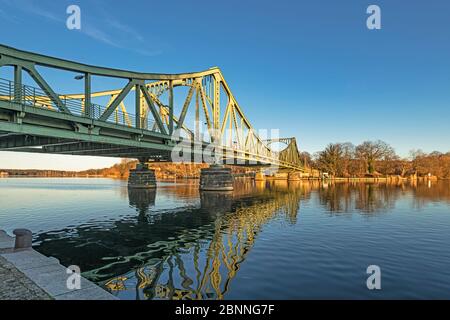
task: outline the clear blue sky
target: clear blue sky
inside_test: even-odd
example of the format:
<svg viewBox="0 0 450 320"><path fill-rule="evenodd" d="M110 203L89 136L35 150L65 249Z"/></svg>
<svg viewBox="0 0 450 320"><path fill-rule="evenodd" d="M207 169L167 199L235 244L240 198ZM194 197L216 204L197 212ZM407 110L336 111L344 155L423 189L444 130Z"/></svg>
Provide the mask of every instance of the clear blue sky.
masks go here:
<svg viewBox="0 0 450 320"><path fill-rule="evenodd" d="M202 70L216 65L221 68L235 96L255 128L280 128L283 136L296 136L301 149L313 153L324 148L327 143L350 141L357 144L365 140L381 139L391 144L401 156L407 156L410 149L450 151L450 1L411 1L312 1L241 1L234 0L222 1L40 1L0 0L0 42L18 48L91 64L141 71L173 73ZM19 167L73 169L106 166L118 160L54 156L40 156L0 152L0 167ZM371 4L380 5L382 12L382 29L373 31L366 29L366 8ZM82 29L78 31L66 29L66 8L70 3L81 6ZM70 91L75 90L56 78L61 88Z"/></svg>

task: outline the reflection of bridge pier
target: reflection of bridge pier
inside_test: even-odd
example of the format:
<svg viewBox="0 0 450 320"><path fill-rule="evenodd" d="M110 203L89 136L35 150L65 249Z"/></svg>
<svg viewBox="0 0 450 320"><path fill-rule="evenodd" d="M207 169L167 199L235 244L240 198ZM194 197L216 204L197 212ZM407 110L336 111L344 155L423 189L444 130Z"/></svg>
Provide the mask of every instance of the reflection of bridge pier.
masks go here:
<svg viewBox="0 0 450 320"><path fill-rule="evenodd" d="M128 188L128 192L129 204L130 206L135 208L139 215L145 215L149 210L152 205L153 207L155 203L156 193L156 189L148 189L142 188L144 189L134 188Z"/></svg>
<svg viewBox="0 0 450 320"><path fill-rule="evenodd" d="M255 175L255 181L265 181L266 179L266 177L263 169L261 169L257 171Z"/></svg>
<svg viewBox="0 0 450 320"><path fill-rule="evenodd" d="M233 198L233 192L218 192L202 191L200 194L201 205L201 209L213 213L222 213L231 212L232 208Z"/></svg>
<svg viewBox="0 0 450 320"><path fill-rule="evenodd" d="M255 186L256 190L261 191L263 191L266 187L267 182L264 180L255 180Z"/></svg>

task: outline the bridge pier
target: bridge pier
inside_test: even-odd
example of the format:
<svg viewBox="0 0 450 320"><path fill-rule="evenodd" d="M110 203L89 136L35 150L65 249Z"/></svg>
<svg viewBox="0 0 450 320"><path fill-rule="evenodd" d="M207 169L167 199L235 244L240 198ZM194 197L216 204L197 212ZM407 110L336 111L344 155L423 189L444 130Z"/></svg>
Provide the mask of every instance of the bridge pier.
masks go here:
<svg viewBox="0 0 450 320"><path fill-rule="evenodd" d="M128 181L128 188L143 189L147 189L156 188L156 178L154 169L150 169L148 165L145 161L141 161L136 165L136 169L130 170Z"/></svg>
<svg viewBox="0 0 450 320"><path fill-rule="evenodd" d="M302 176L303 175L299 172L289 172L288 175L288 181L300 181Z"/></svg>
<svg viewBox="0 0 450 320"><path fill-rule="evenodd" d="M231 168L227 168L222 165L218 165L214 164L207 168L201 169L200 180L200 190L205 191L233 191L233 177L231 173Z"/></svg>

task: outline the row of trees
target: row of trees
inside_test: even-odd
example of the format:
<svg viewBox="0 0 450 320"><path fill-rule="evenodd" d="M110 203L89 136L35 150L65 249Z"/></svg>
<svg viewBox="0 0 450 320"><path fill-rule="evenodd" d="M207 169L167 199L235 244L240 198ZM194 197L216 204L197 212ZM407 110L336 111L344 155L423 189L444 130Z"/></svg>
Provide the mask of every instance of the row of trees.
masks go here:
<svg viewBox="0 0 450 320"><path fill-rule="evenodd" d="M322 171L336 177L356 177L386 175L399 175L404 176L414 174L421 176L431 174L441 178L450 178L450 152L446 153L434 152L427 154L419 150L411 152L409 158L405 159L398 156L390 145L382 141L379 140L375 141L367 141L356 146L351 143L330 143L324 150L317 153L312 156L305 152L301 154L303 161L309 166Z"/></svg>
<svg viewBox="0 0 450 320"><path fill-rule="evenodd" d="M186 163L181 163L162 162L158 163L154 163L150 165L155 171L157 178L198 178L200 173L200 169L208 166L204 164ZM128 178L130 170L135 168L138 162L137 160L123 159L120 162L108 168L98 169L91 169L77 173L80 175L95 175L109 177Z"/></svg>

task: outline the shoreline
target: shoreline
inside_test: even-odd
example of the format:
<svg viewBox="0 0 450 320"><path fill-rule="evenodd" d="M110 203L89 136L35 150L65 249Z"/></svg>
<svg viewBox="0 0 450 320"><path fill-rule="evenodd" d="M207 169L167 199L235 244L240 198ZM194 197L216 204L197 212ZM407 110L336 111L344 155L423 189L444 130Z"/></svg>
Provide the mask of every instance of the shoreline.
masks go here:
<svg viewBox="0 0 450 320"><path fill-rule="evenodd" d="M329 178L307 177L303 177L296 180L289 180L290 181L318 181L353 182L403 182L414 181L425 182L429 181L433 182L440 181L449 181L450 178L424 177L418 177L414 178L406 177L399 177L393 176L391 177L352 177L348 178L340 177ZM76 176L47 176L25 175L11 175L7 176L1 176L0 179L6 179L10 178L14 179L29 178L44 179L42 178L59 179L71 179L75 178L92 179L100 179L127 180L127 177L105 176L88 176L84 175ZM190 181L201 179L198 177L180 177L178 178L159 178L158 181L165 182ZM262 180L256 180L259 181L288 181L288 178L281 177L267 176ZM243 179L254 179L253 177L245 176L237 176L234 178Z"/></svg>
<svg viewBox="0 0 450 320"><path fill-rule="evenodd" d="M12 300L22 299L31 300L118 300L118 298L94 283L81 276L80 277L80 287L72 289L68 287L68 277L67 268L59 263L56 258L48 257L31 248L15 249L15 238L10 236L4 231L0 229L0 295L1 299Z"/></svg>

